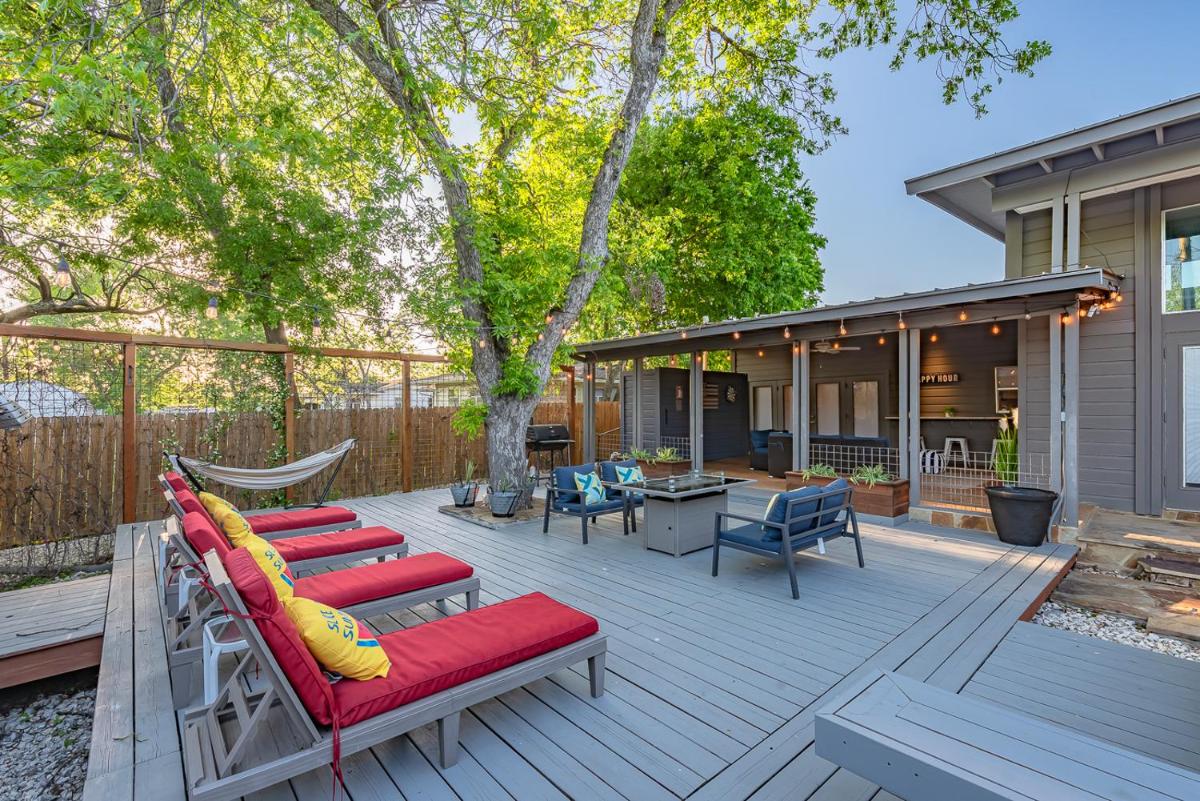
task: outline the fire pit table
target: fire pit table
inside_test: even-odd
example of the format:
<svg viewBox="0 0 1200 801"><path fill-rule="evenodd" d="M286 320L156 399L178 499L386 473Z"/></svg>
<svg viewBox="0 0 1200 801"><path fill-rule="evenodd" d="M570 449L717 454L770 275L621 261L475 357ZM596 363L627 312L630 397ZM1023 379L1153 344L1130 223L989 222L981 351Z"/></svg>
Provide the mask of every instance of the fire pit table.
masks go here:
<svg viewBox="0 0 1200 801"><path fill-rule="evenodd" d="M752 479L728 478L720 475L691 474L622 484L613 482L605 482L609 488L644 495L643 547L671 554L677 557L687 553L713 546L715 512L727 510L727 494L730 488L757 483Z"/></svg>

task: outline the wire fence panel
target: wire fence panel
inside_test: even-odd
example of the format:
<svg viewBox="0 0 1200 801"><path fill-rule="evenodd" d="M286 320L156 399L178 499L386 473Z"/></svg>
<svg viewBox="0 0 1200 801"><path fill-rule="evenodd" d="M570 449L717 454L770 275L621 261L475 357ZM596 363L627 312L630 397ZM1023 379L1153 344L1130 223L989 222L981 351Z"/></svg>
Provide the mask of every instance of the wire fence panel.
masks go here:
<svg viewBox="0 0 1200 801"><path fill-rule="evenodd" d="M4 338L0 338L0 397L23 407L32 417L21 427L0 431L0 548L41 543L52 547L66 539L109 534L121 518L123 490L121 471L122 416L122 350L119 345ZM107 556L108 542L98 538L91 545L92 554L77 554L77 560L100 562ZM51 553L45 564L59 563Z"/></svg>
<svg viewBox="0 0 1200 801"><path fill-rule="evenodd" d="M831 445L810 443L809 464L814 465L823 465L831 467L840 475L848 475L861 467L881 466L892 475L899 475L899 448Z"/></svg>
<svg viewBox="0 0 1200 801"><path fill-rule="evenodd" d="M921 460L920 495L922 504L980 511L989 511L986 487L1005 483L1050 490L1050 460L1047 454L1027 454L1009 465L999 462L995 453L984 451L966 451L954 449L950 451L923 451Z"/></svg>

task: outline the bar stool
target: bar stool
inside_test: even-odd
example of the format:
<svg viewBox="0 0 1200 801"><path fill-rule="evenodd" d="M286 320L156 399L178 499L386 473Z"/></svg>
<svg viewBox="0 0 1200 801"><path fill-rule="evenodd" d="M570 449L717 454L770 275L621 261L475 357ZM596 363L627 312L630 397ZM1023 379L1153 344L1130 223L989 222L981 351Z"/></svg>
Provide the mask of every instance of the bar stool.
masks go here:
<svg viewBox="0 0 1200 801"><path fill-rule="evenodd" d="M967 439L964 437L946 437L944 444L943 456L946 467L950 467L955 456L954 449L957 448L961 455L964 468L970 468L970 459L967 444Z"/></svg>

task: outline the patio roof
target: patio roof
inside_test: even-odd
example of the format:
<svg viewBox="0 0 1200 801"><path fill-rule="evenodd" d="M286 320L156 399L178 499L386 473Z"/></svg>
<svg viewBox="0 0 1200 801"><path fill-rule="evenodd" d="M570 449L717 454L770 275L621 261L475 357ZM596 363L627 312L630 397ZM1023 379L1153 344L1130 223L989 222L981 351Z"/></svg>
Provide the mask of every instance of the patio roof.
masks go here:
<svg viewBox="0 0 1200 801"><path fill-rule="evenodd" d="M1074 187L1079 183L1078 171L1103 170L1120 173L1116 165L1131 161L1157 161L1154 167L1145 169L1145 174L1160 177L1179 167L1195 169L1194 149L1200 134L1200 94L1194 94L916 177L905 182L908 193L922 198L997 239L1004 240L1005 208L993 198L999 191L1017 184L1041 181L1062 186L1070 178Z"/></svg>
<svg viewBox="0 0 1200 801"><path fill-rule="evenodd" d="M1043 313L1088 293L1116 291L1123 277L1103 268L1087 268L1016 279L904 294L801 310L730 320L625 337L584 343L576 346L575 359L610 360L693 351L718 350L767 344L785 344L778 332L787 326L793 341L837 336L837 327L844 322L850 335L876 333L881 330L879 318L907 315L910 325L935 324L932 318L922 319L922 315L988 306L985 318L1015 316L1024 312ZM893 320L885 328L896 328Z"/></svg>

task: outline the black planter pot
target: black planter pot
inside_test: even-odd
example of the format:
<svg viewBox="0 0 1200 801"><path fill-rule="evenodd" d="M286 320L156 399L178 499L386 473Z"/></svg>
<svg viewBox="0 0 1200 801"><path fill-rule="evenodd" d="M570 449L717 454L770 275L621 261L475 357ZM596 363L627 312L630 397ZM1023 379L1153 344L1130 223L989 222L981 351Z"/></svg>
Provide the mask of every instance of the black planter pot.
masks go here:
<svg viewBox="0 0 1200 801"><path fill-rule="evenodd" d="M454 505L461 508L474 506L477 496L479 486L478 483L472 482L471 483L451 485L450 490L452 494Z"/></svg>
<svg viewBox="0 0 1200 801"><path fill-rule="evenodd" d="M519 490L509 491L490 491L488 497L490 510L494 517L512 517L519 507L523 492Z"/></svg>
<svg viewBox="0 0 1200 801"><path fill-rule="evenodd" d="M985 488L998 538L1008 544L1032 547L1040 545L1047 536L1055 506L1059 496L1056 492L1036 488L1016 486L993 486Z"/></svg>

